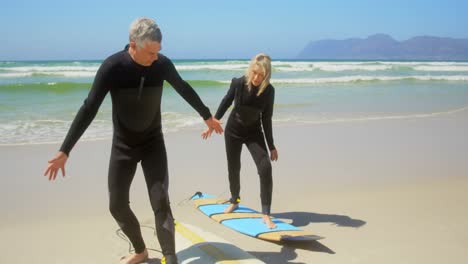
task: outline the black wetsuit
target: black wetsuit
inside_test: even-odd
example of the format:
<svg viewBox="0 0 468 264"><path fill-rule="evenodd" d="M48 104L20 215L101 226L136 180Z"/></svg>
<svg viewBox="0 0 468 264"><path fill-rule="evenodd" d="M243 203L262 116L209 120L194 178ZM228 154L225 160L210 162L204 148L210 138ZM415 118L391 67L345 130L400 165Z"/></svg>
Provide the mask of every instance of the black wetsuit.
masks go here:
<svg viewBox="0 0 468 264"><path fill-rule="evenodd" d="M94 118L102 102L109 90L112 98L113 138L108 177L108 183L111 213L132 243L137 253L142 252L145 248L138 221L129 206L129 189L136 170L137 163L141 161L152 208L154 212L158 239L164 255L175 255L174 228L174 222L169 203L168 190L168 169L166 152L161 125L161 99L164 80L168 81L175 89L205 120L211 117L210 111L203 103L191 86L182 80L170 59L159 53L159 59L150 66L143 66L135 63L126 49L109 57L103 62L96 75L92 88L74 120L60 150L68 155L75 144Z"/></svg>
<svg viewBox="0 0 468 264"><path fill-rule="evenodd" d="M274 89L272 85L268 85L261 95L257 97L258 87L252 86L250 92L245 84L245 77L234 78L226 95L221 102L215 116L217 119L221 119L234 100L235 102L225 128L225 140L231 196L231 203L237 203L240 199L240 181L241 155L242 145L245 144L249 150L255 162L260 179L260 184L261 188L260 193L263 214L270 214L272 195L272 168L267 147L265 143L265 138L268 145L269 150L275 150L272 131L272 119L274 99Z"/></svg>

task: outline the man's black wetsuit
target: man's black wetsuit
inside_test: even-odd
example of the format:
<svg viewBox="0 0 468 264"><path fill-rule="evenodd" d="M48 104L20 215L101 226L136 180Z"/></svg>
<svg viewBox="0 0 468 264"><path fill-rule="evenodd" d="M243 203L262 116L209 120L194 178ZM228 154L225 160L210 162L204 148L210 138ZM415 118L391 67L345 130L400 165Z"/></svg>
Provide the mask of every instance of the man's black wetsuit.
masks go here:
<svg viewBox="0 0 468 264"><path fill-rule="evenodd" d="M234 78L226 95L221 102L216 113L215 118L220 120L231 105L234 100L236 102L227 122L225 130L225 140L231 196L231 203L238 203L240 192L240 181L241 155L242 145L246 144L256 164L260 178L262 211L263 214L270 214L272 195L272 168L265 141L265 137L270 150L275 150L272 131L272 120L274 99L275 95L273 86L269 84L261 95L257 97L258 87L253 86L249 92L245 83L245 77ZM262 124L263 126L264 135L262 131Z"/></svg>
<svg viewBox="0 0 468 264"><path fill-rule="evenodd" d="M205 120L211 117L210 111L203 103L191 86L182 80L170 59L159 53L159 59L150 66L143 66L136 63L126 49L109 57L103 62L96 75L92 88L74 120L60 150L68 155L75 144L94 118L102 102L109 90L112 98L113 138L108 177L108 182L111 213L133 245L137 253L142 253L145 247L138 221L129 206L129 189L136 170L137 163L141 161L150 199L151 205L155 215L157 234L164 256L175 255L174 228L174 222L169 203L168 190L168 169L166 152L161 125L161 99L164 80L168 81L175 89Z"/></svg>

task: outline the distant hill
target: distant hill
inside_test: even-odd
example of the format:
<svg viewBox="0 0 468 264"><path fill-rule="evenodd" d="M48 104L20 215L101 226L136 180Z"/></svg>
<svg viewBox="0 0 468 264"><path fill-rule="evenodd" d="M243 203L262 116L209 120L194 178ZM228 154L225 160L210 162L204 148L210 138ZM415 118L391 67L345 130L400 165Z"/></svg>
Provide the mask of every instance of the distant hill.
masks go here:
<svg viewBox="0 0 468 264"><path fill-rule="evenodd" d="M461 39L447 38L428 36L419 36L400 42L385 34L377 34L367 37L366 39L354 38L342 40L320 40L310 42L297 56L298 59L368 59L372 60L376 59L385 60L468 60L468 39Z"/></svg>

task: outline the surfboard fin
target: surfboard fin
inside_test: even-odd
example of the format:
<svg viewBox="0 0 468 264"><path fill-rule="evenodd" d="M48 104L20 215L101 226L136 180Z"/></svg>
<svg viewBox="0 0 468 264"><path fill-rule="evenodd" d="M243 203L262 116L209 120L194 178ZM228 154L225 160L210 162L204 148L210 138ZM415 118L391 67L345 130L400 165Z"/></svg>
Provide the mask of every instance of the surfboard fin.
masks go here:
<svg viewBox="0 0 468 264"><path fill-rule="evenodd" d="M191 199L195 197L195 196L200 197L204 196L203 195L202 192L198 191L196 192L194 192L196 193L189 198Z"/></svg>

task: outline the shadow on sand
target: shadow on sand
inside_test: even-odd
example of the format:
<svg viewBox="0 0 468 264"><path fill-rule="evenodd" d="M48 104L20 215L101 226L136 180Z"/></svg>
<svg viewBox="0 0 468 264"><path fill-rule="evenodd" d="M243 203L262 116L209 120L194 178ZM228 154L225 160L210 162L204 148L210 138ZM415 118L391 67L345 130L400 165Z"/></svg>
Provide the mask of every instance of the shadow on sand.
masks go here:
<svg viewBox="0 0 468 264"><path fill-rule="evenodd" d="M307 264L304 262L293 262L298 256L296 249L332 254L336 254L334 251L318 241L291 241L287 242L274 243L283 246L279 252L253 252L249 251L249 253L255 256L265 262L274 264L278 263L297 264ZM358 228L366 224L366 222L362 220L350 218L349 216L341 215L321 214L305 212L286 212L282 213L275 213L271 216L285 220L293 225L297 227L304 227L312 223L330 223L340 227L347 227Z"/></svg>
<svg viewBox="0 0 468 264"><path fill-rule="evenodd" d="M143 263L152 264L159 264L161 263L161 259L159 258L150 258L147 260L148 261Z"/></svg>
<svg viewBox="0 0 468 264"><path fill-rule="evenodd" d="M255 257L248 254L244 251L238 247L232 244L225 243L219 242L204 242L202 243L198 243L191 246L178 252L177 253L179 262L186 264L208 264L222 262L230 262L234 263L251 260L251 263L259 263L259 261L255 262Z"/></svg>
<svg viewBox="0 0 468 264"><path fill-rule="evenodd" d="M326 253L331 254L335 254L335 252L326 246L321 243L317 241L290 241L286 242L270 242L282 246L281 250L278 252L257 252L249 251L249 253L255 256L266 263L276 264L277 263L299 264L306 263L302 262L293 262L298 256L295 249L300 249L315 252Z"/></svg>
<svg viewBox="0 0 468 264"><path fill-rule="evenodd" d="M358 228L366 224L366 222L362 220L357 219L353 219L348 216L342 215L321 214L306 212L286 212L282 213L275 213L271 215L281 219L292 220L291 224L297 227L302 227L306 226L311 223L331 223L337 226L342 227L349 227Z"/></svg>

